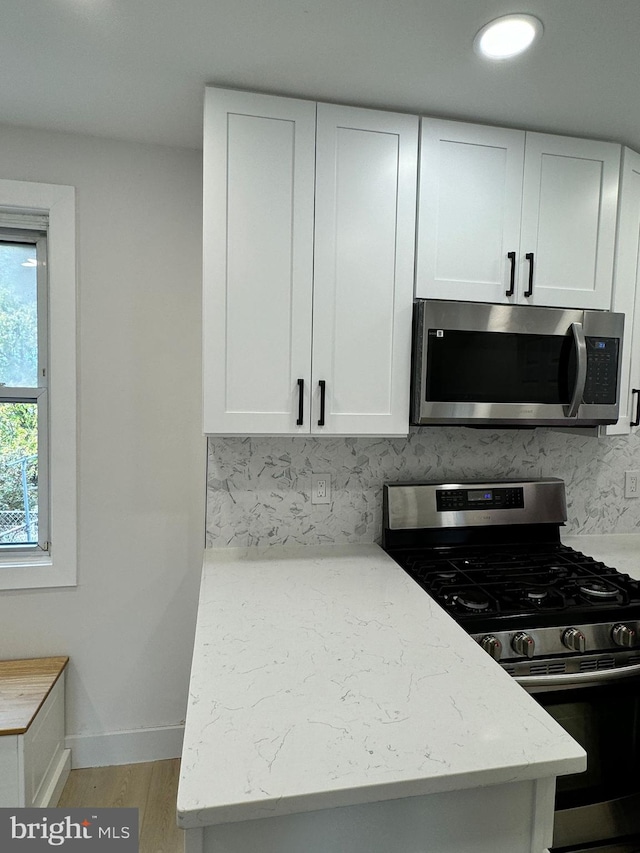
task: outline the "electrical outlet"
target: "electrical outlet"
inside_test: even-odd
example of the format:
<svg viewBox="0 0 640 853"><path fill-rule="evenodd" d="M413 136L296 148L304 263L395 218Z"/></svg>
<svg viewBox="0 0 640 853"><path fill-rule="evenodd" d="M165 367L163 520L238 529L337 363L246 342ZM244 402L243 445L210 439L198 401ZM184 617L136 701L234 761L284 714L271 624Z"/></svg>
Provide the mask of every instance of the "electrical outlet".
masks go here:
<svg viewBox="0 0 640 853"><path fill-rule="evenodd" d="M314 473L312 476L311 499L311 504L329 504L331 500L331 475L328 473Z"/></svg>
<svg viewBox="0 0 640 853"><path fill-rule="evenodd" d="M640 497L640 471L625 471L625 498L635 498Z"/></svg>

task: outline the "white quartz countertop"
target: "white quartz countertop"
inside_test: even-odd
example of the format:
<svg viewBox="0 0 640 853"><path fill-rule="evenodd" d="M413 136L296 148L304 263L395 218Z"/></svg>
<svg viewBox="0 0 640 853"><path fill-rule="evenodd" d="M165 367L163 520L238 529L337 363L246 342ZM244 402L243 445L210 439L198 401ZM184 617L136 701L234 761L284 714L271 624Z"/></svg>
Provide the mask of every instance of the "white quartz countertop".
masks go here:
<svg viewBox="0 0 640 853"><path fill-rule="evenodd" d="M620 571L628 574L635 579L640 580L640 533L636 534L602 534L561 536L562 543L567 545Z"/></svg>
<svg viewBox="0 0 640 853"><path fill-rule="evenodd" d="M580 772L586 765L583 749L424 592L377 545L208 549L204 561L178 797L178 825L187 828Z"/></svg>

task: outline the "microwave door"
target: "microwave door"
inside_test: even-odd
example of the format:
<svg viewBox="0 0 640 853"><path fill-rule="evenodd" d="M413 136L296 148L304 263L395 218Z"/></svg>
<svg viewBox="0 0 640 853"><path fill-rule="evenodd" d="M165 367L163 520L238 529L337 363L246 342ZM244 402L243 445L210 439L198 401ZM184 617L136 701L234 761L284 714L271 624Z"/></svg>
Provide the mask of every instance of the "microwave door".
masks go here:
<svg viewBox="0 0 640 853"><path fill-rule="evenodd" d="M551 420L557 424L566 422L574 397L576 412L582 401L583 376L577 376L577 366L575 337L579 339L582 328L579 323L573 337L565 324L561 330L542 329L538 332L528 333L501 328L467 329L427 329L424 339L423 366L420 406L429 421L468 423L486 422L527 424Z"/></svg>
<svg viewBox="0 0 640 853"><path fill-rule="evenodd" d="M567 418L576 418L583 399L587 376L587 350L584 330L582 324L577 322L573 322L570 327L570 332L572 333L576 355L576 362L577 366L575 383L571 399L569 405L564 407L565 414Z"/></svg>

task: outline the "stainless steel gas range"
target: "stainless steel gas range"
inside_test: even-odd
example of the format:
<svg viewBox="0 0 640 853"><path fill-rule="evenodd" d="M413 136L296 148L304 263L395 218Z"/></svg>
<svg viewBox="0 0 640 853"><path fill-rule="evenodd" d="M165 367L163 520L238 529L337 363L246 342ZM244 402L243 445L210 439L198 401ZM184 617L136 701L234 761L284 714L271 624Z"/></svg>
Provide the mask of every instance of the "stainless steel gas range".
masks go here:
<svg viewBox="0 0 640 853"><path fill-rule="evenodd" d="M588 751L588 771L557 780L553 853L640 853L640 582L560 543L560 529L567 517L564 482L553 479L401 484L384 486L383 548L504 668Z"/></svg>

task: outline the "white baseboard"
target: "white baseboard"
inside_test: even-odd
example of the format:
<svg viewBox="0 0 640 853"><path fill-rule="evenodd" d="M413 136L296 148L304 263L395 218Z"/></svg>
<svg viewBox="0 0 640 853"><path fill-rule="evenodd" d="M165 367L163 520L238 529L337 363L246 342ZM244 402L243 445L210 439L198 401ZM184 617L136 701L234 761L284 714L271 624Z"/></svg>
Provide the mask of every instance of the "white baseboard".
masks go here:
<svg viewBox="0 0 640 853"><path fill-rule="evenodd" d="M72 750L72 768L84 768L146 762L181 757L184 726L173 726L96 734L67 736L64 745Z"/></svg>

